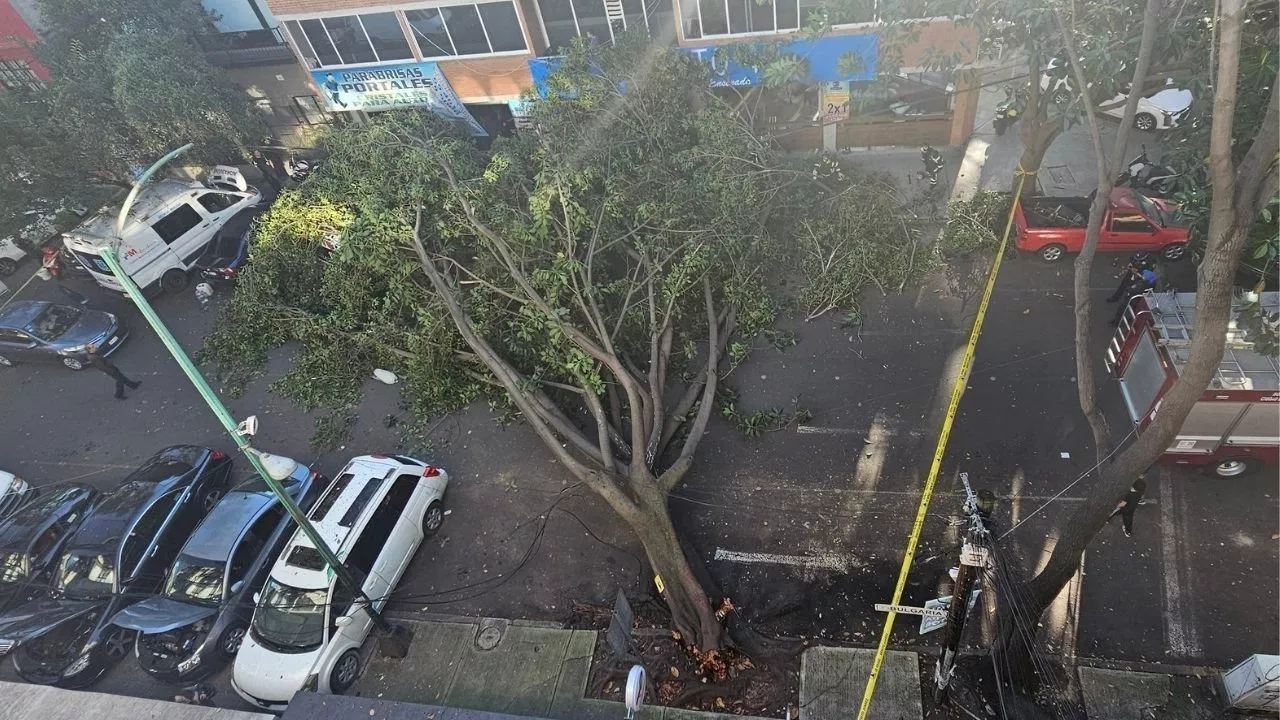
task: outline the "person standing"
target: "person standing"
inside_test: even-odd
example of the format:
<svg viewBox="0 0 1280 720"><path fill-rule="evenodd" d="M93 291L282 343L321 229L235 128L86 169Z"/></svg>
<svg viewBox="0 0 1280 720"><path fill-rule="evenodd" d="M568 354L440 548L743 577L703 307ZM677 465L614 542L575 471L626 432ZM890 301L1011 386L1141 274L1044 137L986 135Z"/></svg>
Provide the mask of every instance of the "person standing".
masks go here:
<svg viewBox="0 0 1280 720"><path fill-rule="evenodd" d="M261 173L264 179L272 188L274 192L278 193L281 187L280 183L276 176L275 170L263 154L261 150L255 149L252 153L252 161L255 166Z"/></svg>
<svg viewBox="0 0 1280 720"><path fill-rule="evenodd" d="M1138 506L1141 502L1147 487L1144 473L1140 473L1125 496L1117 505L1115 509L1108 518L1108 522L1117 515L1121 515L1123 534L1127 537L1132 537L1134 517Z"/></svg>
<svg viewBox="0 0 1280 720"><path fill-rule="evenodd" d="M86 347L87 354L86 359L91 366L113 378L116 384L114 398L119 399L126 399L124 391L126 386L130 389L137 389L141 383L128 378L111 362L100 352L98 346L91 344Z"/></svg>

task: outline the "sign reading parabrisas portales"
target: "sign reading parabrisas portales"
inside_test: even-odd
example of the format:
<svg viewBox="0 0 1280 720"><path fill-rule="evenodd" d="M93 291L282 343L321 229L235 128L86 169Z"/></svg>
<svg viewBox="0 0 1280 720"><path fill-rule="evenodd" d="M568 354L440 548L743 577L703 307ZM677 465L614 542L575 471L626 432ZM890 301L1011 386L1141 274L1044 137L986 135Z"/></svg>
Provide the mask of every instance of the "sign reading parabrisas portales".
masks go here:
<svg viewBox="0 0 1280 720"><path fill-rule="evenodd" d="M377 111L410 108L427 108L444 117L465 123L475 136L486 136L486 132L470 113L455 93L435 62L367 66L347 69L318 69L311 72L315 83L320 89L330 111Z"/></svg>

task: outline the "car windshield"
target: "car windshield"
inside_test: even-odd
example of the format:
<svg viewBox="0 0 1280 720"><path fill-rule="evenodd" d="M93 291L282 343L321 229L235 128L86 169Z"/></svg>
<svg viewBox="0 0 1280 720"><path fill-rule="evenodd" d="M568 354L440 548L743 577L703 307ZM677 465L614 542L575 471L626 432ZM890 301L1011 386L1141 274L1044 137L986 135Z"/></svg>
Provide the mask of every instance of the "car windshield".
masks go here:
<svg viewBox="0 0 1280 720"><path fill-rule="evenodd" d="M216 603L222 599L223 583L225 572L225 563L208 560L187 555L181 555L175 563L169 577L164 594L169 597L178 600L185 600L206 603Z"/></svg>
<svg viewBox="0 0 1280 720"><path fill-rule="evenodd" d="M0 552L0 585L14 584L20 582L26 578L29 572L26 553L18 551Z"/></svg>
<svg viewBox="0 0 1280 720"><path fill-rule="evenodd" d="M263 590L261 600L252 620L252 629L254 637L268 647L281 652L306 652L319 647L323 641L328 588L306 589L292 587L270 579Z"/></svg>
<svg viewBox="0 0 1280 720"><path fill-rule="evenodd" d="M49 304L25 327L26 331L45 341L52 341L61 336L74 326L81 313L79 308L65 305Z"/></svg>
<svg viewBox="0 0 1280 720"><path fill-rule="evenodd" d="M1149 198L1136 192L1134 195L1147 218L1153 219L1162 226L1168 226L1168 219L1158 206Z"/></svg>
<svg viewBox="0 0 1280 720"><path fill-rule="evenodd" d="M68 553L61 561L57 578L57 587L69 596L98 597L110 595L114 592L115 570L111 560L105 555L94 553Z"/></svg>

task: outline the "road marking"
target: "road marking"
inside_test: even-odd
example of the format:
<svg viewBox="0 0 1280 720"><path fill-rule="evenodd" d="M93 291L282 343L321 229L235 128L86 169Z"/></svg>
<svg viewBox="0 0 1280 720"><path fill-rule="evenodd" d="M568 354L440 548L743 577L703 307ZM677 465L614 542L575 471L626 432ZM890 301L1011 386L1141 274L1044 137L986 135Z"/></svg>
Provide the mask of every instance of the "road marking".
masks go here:
<svg viewBox="0 0 1280 720"><path fill-rule="evenodd" d="M682 487L676 495L681 496L685 493L700 493L712 496L721 491L731 493L743 492L750 493L758 493L766 490L787 493L835 493L857 495L882 495L908 497L920 497L920 490L893 490L874 488L843 488L815 487L774 483L762 484L756 485L739 485L721 486L710 489L695 487L686 488ZM1030 501L1085 502L1089 497L1061 496L1063 497L1014 494L1012 495L997 495L997 500L1015 502L1022 500ZM1142 506L1160 504L1154 499L1143 499Z"/></svg>
<svg viewBox="0 0 1280 720"><path fill-rule="evenodd" d="M1180 489L1167 472L1162 471L1160 479L1160 493L1164 500L1160 505L1161 514L1162 556L1165 604L1165 637L1167 653L1183 657L1199 657L1201 649L1198 629L1193 613L1187 612L1193 604L1190 572L1189 567L1184 571L1181 566L1183 553L1179 545L1179 537L1186 538L1185 532L1179 522Z"/></svg>
<svg viewBox="0 0 1280 720"><path fill-rule="evenodd" d="M730 551L722 548L717 548L714 556L715 560L729 561L750 564L777 564L810 569L825 569L839 571L846 571L858 565L857 561L852 558L835 553L821 553L804 556Z"/></svg>
<svg viewBox="0 0 1280 720"><path fill-rule="evenodd" d="M838 435L860 435L867 438L874 431L862 428L832 427L797 425L796 430L797 434ZM911 430L903 432L888 431L888 436L903 436L916 439L924 435L923 431L917 430Z"/></svg>

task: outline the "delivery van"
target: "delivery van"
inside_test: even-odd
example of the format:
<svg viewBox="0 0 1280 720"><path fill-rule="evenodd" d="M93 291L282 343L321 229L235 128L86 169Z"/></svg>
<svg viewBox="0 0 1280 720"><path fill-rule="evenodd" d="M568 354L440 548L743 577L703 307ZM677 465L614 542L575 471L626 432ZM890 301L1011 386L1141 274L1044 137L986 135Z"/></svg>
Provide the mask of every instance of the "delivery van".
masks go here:
<svg viewBox="0 0 1280 720"><path fill-rule="evenodd" d="M123 288L100 255L106 248L115 248L123 269L144 292L168 291L177 292L188 287L191 272L220 229L240 211L262 202L261 192L247 184L235 168L219 166L211 170L206 184L168 179L150 184L139 193L126 218L122 233L116 236L117 208L99 213L63 235L63 242L100 286L123 293Z"/></svg>

